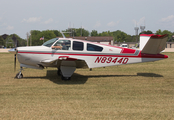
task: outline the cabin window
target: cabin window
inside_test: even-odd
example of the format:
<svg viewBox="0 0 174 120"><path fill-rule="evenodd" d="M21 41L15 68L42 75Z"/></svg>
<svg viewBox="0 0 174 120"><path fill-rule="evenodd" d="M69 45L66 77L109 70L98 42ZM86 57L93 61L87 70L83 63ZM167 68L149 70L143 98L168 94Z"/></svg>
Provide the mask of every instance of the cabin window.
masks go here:
<svg viewBox="0 0 174 120"><path fill-rule="evenodd" d="M104 48L96 45L95 45L87 43L87 51L96 51L101 52L103 49Z"/></svg>
<svg viewBox="0 0 174 120"><path fill-rule="evenodd" d="M73 41L73 50L76 50L83 51L84 47L84 43L82 42L77 41Z"/></svg>
<svg viewBox="0 0 174 120"><path fill-rule="evenodd" d="M54 38L52 39L47 41L42 45L44 46L51 47L54 42L58 40L58 38Z"/></svg>
<svg viewBox="0 0 174 120"><path fill-rule="evenodd" d="M71 41L69 40L61 40L57 41L54 45L54 48L60 50L70 50L71 46Z"/></svg>

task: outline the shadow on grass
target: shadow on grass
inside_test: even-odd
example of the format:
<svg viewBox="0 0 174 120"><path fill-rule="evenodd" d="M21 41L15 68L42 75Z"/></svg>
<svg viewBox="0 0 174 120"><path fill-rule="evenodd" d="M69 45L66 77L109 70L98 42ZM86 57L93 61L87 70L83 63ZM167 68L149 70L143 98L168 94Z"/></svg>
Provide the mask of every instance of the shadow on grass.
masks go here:
<svg viewBox="0 0 174 120"><path fill-rule="evenodd" d="M61 80L61 76L58 76L57 74L57 70L48 70L46 76L42 77L24 77L23 79L48 79L54 83L59 84L85 84L88 79L88 78L92 78L107 77L134 77L138 76L149 77L163 77L163 76L158 74L152 73L137 73L137 75L82 75L75 73L72 75L71 80L67 81L65 81Z"/></svg>
<svg viewBox="0 0 174 120"><path fill-rule="evenodd" d="M152 73L137 73L137 76L150 77L163 77L163 76L158 74Z"/></svg>

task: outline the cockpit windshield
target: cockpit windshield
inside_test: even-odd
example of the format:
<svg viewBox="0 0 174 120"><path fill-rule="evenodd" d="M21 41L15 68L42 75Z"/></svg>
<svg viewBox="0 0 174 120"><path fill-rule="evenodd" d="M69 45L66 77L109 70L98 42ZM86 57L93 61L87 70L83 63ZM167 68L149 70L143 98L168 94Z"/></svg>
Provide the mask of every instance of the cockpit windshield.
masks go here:
<svg viewBox="0 0 174 120"><path fill-rule="evenodd" d="M60 38L54 38L52 39L47 41L41 46L44 46L51 47L53 43L59 39Z"/></svg>

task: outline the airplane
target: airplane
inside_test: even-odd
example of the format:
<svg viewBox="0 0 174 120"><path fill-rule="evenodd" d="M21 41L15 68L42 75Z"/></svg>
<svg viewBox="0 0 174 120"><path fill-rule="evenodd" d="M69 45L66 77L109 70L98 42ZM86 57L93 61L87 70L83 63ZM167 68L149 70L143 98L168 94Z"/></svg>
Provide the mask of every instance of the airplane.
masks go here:
<svg viewBox="0 0 174 120"><path fill-rule="evenodd" d="M156 61L168 58L168 56L161 53L165 48L168 35L143 34L140 34L140 49L123 48L123 47L108 45L82 40L67 38L63 35L63 38L54 38L45 42L40 46L35 46L19 47L9 50L9 52L14 54L14 65L16 68L16 55L20 64L20 71L16 75L17 79L23 78L22 72L23 68L44 69L46 67L53 67L58 68L57 74L60 76L62 80L70 80L72 75L77 68L88 68L90 69L100 67L104 67L122 65L137 63Z"/></svg>

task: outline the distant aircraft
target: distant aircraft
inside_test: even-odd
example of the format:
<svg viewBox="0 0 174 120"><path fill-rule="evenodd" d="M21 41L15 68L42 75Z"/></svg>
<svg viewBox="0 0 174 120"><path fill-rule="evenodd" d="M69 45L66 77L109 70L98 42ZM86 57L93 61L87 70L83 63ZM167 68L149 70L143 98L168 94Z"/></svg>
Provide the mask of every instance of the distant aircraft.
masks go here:
<svg viewBox="0 0 174 120"><path fill-rule="evenodd" d="M140 50L136 49L132 49L115 46L101 44L87 41L83 40L79 40L70 38L54 38L45 42L42 46L19 47L9 50L9 52L14 54L15 56L15 68L16 66L16 54L20 65L20 72L15 77L19 79L24 77L22 73L23 67L28 68L40 69L44 69L46 67L54 67L58 68L57 74L61 76L62 80L69 80L76 69L77 68L92 68L112 66L129 64L145 62L155 61L164 59L169 57L165 55L159 53L164 50L166 45L167 37L167 35L155 35L153 34L149 35L145 34L141 34L140 37L143 42L140 43Z"/></svg>

